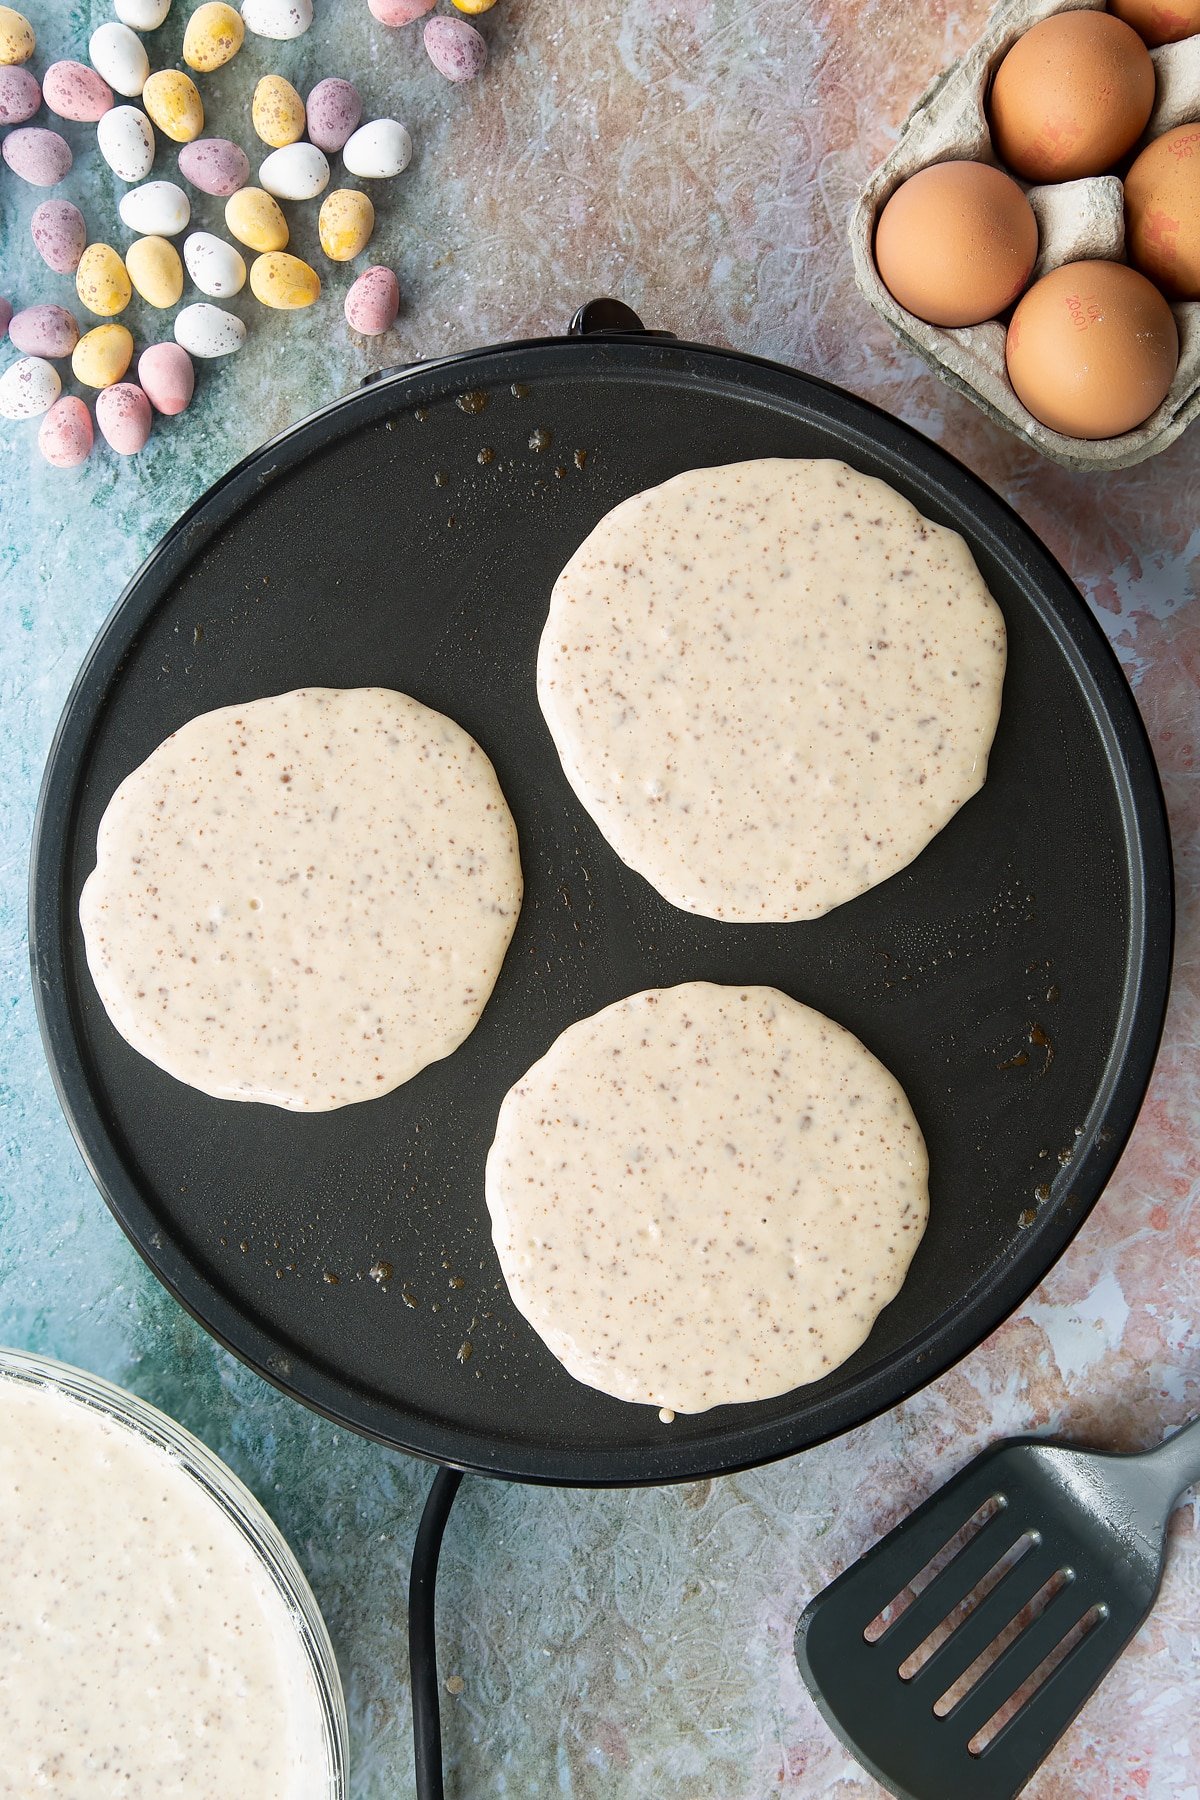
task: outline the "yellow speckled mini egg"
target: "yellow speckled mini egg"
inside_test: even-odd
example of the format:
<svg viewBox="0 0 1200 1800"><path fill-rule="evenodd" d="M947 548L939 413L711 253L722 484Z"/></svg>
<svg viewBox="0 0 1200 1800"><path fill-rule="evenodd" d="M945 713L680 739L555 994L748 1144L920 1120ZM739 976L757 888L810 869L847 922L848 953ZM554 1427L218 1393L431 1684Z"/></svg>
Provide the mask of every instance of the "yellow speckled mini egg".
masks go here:
<svg viewBox="0 0 1200 1800"><path fill-rule="evenodd" d="M273 148L282 148L298 141L304 134L306 123L305 104L296 89L281 75L266 75L257 83L252 102L252 123L257 136Z"/></svg>
<svg viewBox="0 0 1200 1800"><path fill-rule="evenodd" d="M280 207L273 196L256 187L244 187L229 197L225 207L225 218L228 230L235 239L258 253L276 252L285 249L289 241L289 227Z"/></svg>
<svg viewBox="0 0 1200 1800"><path fill-rule="evenodd" d="M489 11L497 0L452 0L458 12L471 16L477 16Z"/></svg>
<svg viewBox="0 0 1200 1800"><path fill-rule="evenodd" d="M96 389L106 388L120 381L128 370L133 354L134 345L132 335L124 325L106 324L92 329L79 339L72 354L72 371L77 381L82 385Z"/></svg>
<svg viewBox="0 0 1200 1800"><path fill-rule="evenodd" d="M179 143L192 142L201 135L204 125L204 109L200 94L191 77L179 70L166 69L150 74L141 96L142 103L151 120L166 136Z"/></svg>
<svg viewBox="0 0 1200 1800"><path fill-rule="evenodd" d="M98 242L87 245L76 271L76 283L79 299L86 309L100 317L110 317L123 311L132 297L132 285L123 261L116 251L105 243Z"/></svg>
<svg viewBox="0 0 1200 1800"><path fill-rule="evenodd" d="M335 190L324 199L319 216L319 236L322 249L332 261L348 262L357 256L368 244L373 230L375 217L373 204L367 194L354 190Z"/></svg>
<svg viewBox="0 0 1200 1800"><path fill-rule="evenodd" d="M125 264L129 277L138 294L150 305L160 309L167 309L175 305L182 296L184 278L183 267L178 251L168 240L158 236L148 236L135 241L126 251Z"/></svg>
<svg viewBox="0 0 1200 1800"><path fill-rule="evenodd" d="M230 61L240 51L245 35L245 25L239 12L221 0L209 0L195 11L188 20L183 43L183 60L192 68L202 72L210 72Z"/></svg>
<svg viewBox="0 0 1200 1800"><path fill-rule="evenodd" d="M250 284L252 292L261 303L272 308L289 310L307 307L315 302L321 291L320 278L314 269L297 257L282 252L260 254L251 265Z"/></svg>
<svg viewBox="0 0 1200 1800"><path fill-rule="evenodd" d="M0 6L0 66L10 66L23 64L29 60L35 49L35 34L29 21L22 14L7 6Z"/></svg>

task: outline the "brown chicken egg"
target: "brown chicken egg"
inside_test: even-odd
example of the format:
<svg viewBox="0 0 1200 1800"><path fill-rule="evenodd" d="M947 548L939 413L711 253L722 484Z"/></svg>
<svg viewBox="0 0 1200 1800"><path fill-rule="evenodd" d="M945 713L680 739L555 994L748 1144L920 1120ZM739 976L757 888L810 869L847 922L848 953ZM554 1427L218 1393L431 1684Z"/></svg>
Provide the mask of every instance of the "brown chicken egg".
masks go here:
<svg viewBox="0 0 1200 1800"><path fill-rule="evenodd" d="M950 161L921 169L893 192L878 219L874 252L880 276L895 299L918 318L941 327L964 327L992 318L1009 306L1026 286L1037 254L1038 228L1032 209L1018 185L1000 170L974 161Z"/></svg>
<svg viewBox="0 0 1200 1800"><path fill-rule="evenodd" d="M1156 47L1200 33L1200 0L1109 0L1109 11L1132 27L1149 47Z"/></svg>
<svg viewBox="0 0 1200 1800"><path fill-rule="evenodd" d="M1141 274L1124 264L1095 260L1066 264L1034 283L1017 306L1007 333L1006 355L1009 378L1019 399L1041 423L1064 435L1093 440L1117 436L1140 425L1165 399L1178 363L1178 337L1174 318L1164 296Z"/></svg>
<svg viewBox="0 0 1200 1800"><path fill-rule="evenodd" d="M1009 50L995 72L988 108L993 145L1000 160L1017 175L1033 183L1058 182L1104 173L1133 147L1148 121L1155 97L1155 70L1145 44L1127 23L1104 12L1072 11L1051 15L1022 35Z"/></svg>
<svg viewBox="0 0 1200 1800"><path fill-rule="evenodd" d="M1136 158L1124 180L1126 248L1131 262L1174 299L1200 299L1200 122L1178 126L1155 140Z"/></svg>

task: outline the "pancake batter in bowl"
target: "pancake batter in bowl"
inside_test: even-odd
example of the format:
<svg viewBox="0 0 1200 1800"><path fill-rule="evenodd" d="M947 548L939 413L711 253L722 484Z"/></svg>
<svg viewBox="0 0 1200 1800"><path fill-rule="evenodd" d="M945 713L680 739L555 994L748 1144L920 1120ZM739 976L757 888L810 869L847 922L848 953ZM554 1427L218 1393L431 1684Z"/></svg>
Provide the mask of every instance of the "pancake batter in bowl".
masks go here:
<svg viewBox="0 0 1200 1800"><path fill-rule="evenodd" d="M1004 621L961 536L924 518L888 485L833 460L767 459L687 472L614 508L576 551L555 586L538 657L538 697L569 782L617 854L677 907L717 919L746 922L811 919L856 896L908 865L983 783L999 710L1005 663Z"/></svg>
<svg viewBox="0 0 1200 1800"><path fill-rule="evenodd" d="M573 1377L610 1395L682 1413L769 1398L826 1375L857 1349L904 1279L928 1219L927 1158L921 1131L898 1081L848 1031L776 989L693 983L635 994L569 1027L503 1101L486 1169L486 1194L499 1261L515 1304Z"/></svg>
<svg viewBox="0 0 1200 1800"><path fill-rule="evenodd" d="M211 1095L315 1112L381 1096L455 1049L472 1032L492 991L520 911L522 883L515 827L489 759L462 727L410 697L382 688L301 690L207 713L182 726L119 786L100 823L95 870L83 889L80 910L89 968L111 1021L133 1047L177 1078Z"/></svg>

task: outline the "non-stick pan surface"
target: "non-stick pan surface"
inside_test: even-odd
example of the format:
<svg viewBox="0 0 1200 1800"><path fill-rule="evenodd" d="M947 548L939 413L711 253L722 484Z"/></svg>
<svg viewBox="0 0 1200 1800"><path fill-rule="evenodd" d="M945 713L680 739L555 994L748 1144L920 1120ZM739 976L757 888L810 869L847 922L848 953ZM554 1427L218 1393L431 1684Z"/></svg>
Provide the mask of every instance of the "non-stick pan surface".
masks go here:
<svg viewBox="0 0 1200 1800"><path fill-rule="evenodd" d="M1170 962L1172 878L1161 798L1144 731L1116 662L1072 585L1021 522L951 458L865 403L783 368L695 346L631 337L556 340L483 351L375 381L265 447L214 488L152 554L101 632L70 697L48 765L34 845L32 935L35 981L47 1049L70 1124L109 1206L160 1279L221 1340L281 1388L347 1425L408 1450L486 1472L554 1482L639 1483L694 1477L781 1456L857 1423L920 1386L996 1326L1049 1268L1097 1198L1133 1123L1159 1040ZM837 457L889 481L930 516L962 531L1007 618L1010 665L988 784L908 870L817 922L734 928L676 911L613 855L568 788L535 700L534 656L556 573L601 515L623 497L689 467L767 455ZM659 1423L658 1415L575 1384L510 1304L490 1242L482 1173L501 1096L569 1022L639 988L692 979L774 984L849 1026L901 1079L926 1133L931 1161L932 1220L905 1285L857 1356L825 1381L773 1401ZM407 691L462 722L493 759L519 828L527 897L509 957L481 1024L460 1050L382 1100L313 1116L212 1100L177 1083L128 1048L109 1025L87 975L76 911L102 812L118 782L170 732L204 710L300 686L375 683Z"/></svg>

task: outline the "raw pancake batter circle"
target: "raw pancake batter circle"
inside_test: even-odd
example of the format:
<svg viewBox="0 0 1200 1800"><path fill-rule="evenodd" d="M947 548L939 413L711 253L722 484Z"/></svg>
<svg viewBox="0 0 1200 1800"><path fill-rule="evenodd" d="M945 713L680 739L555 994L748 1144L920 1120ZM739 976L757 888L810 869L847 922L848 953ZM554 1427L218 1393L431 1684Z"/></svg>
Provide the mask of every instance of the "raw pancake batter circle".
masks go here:
<svg viewBox="0 0 1200 1800"><path fill-rule="evenodd" d="M899 1290L928 1220L927 1157L920 1128L897 1081L849 1031L773 988L692 983L635 994L569 1027L503 1101L486 1169L486 1195L500 1264L516 1307L575 1378L616 1397L682 1412L769 1398L826 1375L863 1343L877 1315Z"/></svg>
<svg viewBox="0 0 1200 1800"><path fill-rule="evenodd" d="M576 551L555 585L537 662L538 698L569 782L617 855L679 908L721 920L782 922L816 917L889 877L910 862L982 785L998 716L1005 661L1005 623L960 535L925 519L888 485L833 460L767 459L687 472L614 508Z"/></svg>
<svg viewBox="0 0 1200 1800"><path fill-rule="evenodd" d="M491 993L518 918L523 885L515 827L489 760L463 728L408 696L381 688L313 688L209 712L174 733L118 787L100 823L95 870L83 888L80 909L89 968L112 1023L134 1048L177 1078L215 1097L263 1101L294 1110L325 1110L383 1095L455 1049L472 1031Z"/></svg>

